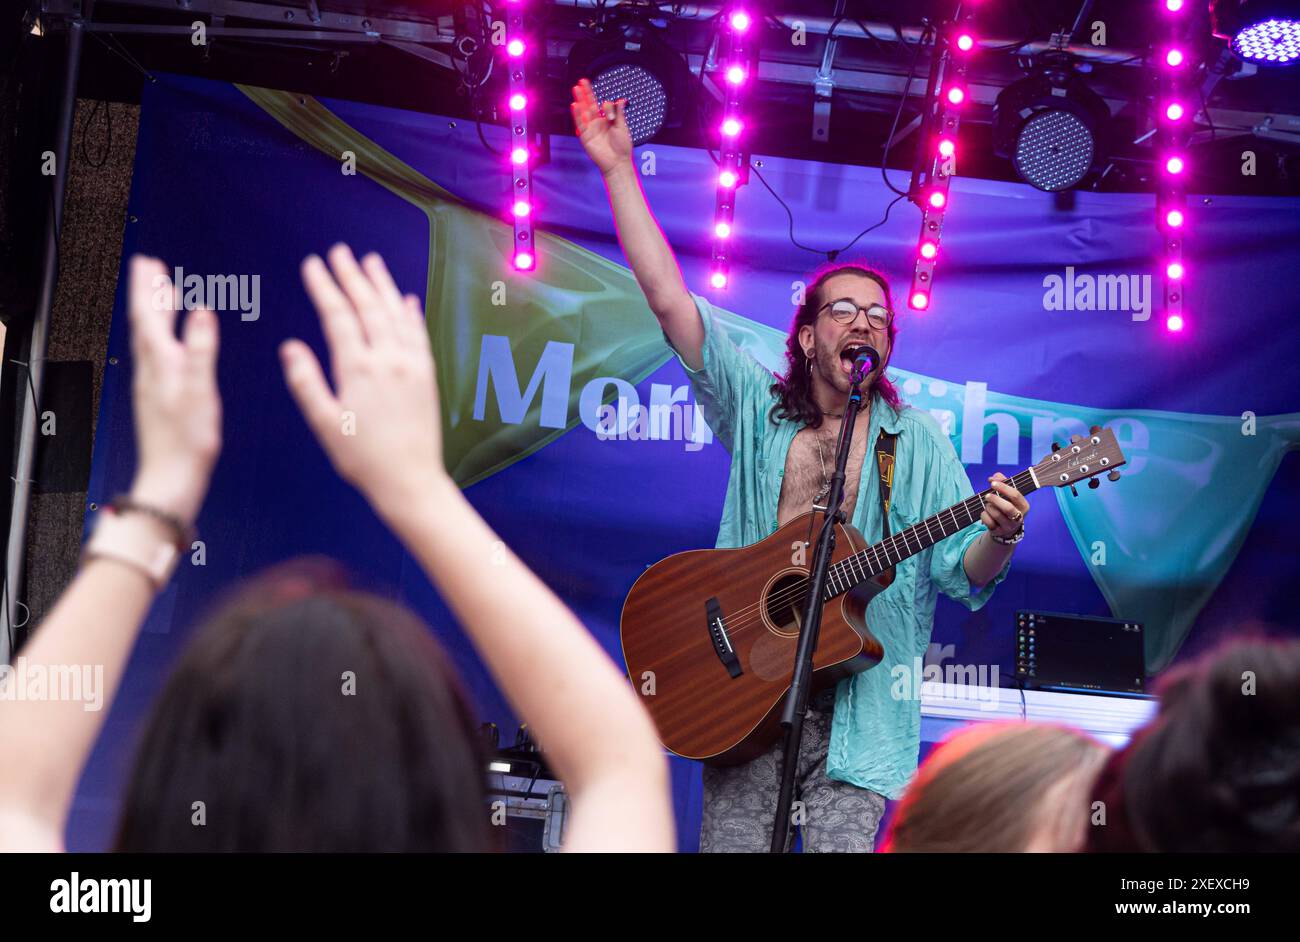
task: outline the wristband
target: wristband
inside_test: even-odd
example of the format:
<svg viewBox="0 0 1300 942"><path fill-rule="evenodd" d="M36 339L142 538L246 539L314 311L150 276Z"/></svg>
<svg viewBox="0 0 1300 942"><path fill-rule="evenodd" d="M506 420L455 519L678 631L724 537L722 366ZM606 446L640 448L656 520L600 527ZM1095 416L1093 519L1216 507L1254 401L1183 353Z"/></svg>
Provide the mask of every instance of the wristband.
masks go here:
<svg viewBox="0 0 1300 942"><path fill-rule="evenodd" d="M1011 537L1002 537L989 530L989 535L993 541L1002 545L1012 546L1019 542L1024 538L1025 532L1023 522Z"/></svg>
<svg viewBox="0 0 1300 942"><path fill-rule="evenodd" d="M158 591L167 583L181 553L176 545L159 536L148 528L137 526L113 512L98 516L92 536L83 549L83 560L98 558L112 559L136 569L144 574Z"/></svg>
<svg viewBox="0 0 1300 942"><path fill-rule="evenodd" d="M197 531L194 526L186 524L179 516L152 506L138 502L126 494L119 494L103 508L118 516L130 513L139 513L150 517L166 526L173 533L173 540L178 553L186 551L197 537Z"/></svg>

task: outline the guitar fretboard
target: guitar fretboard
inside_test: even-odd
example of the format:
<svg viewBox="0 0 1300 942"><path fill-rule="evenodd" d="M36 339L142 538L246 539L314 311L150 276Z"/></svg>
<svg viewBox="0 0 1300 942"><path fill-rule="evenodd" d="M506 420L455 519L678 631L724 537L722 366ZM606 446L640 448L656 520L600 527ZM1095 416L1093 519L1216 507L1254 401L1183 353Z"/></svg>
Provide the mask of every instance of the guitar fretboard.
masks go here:
<svg viewBox="0 0 1300 942"><path fill-rule="evenodd" d="M980 519L987 497L995 493L991 487L961 502L943 510L857 553L829 566L825 597L827 601L847 592L866 579L885 571L901 561L966 528ZM1007 481L1023 495L1038 489L1028 468Z"/></svg>

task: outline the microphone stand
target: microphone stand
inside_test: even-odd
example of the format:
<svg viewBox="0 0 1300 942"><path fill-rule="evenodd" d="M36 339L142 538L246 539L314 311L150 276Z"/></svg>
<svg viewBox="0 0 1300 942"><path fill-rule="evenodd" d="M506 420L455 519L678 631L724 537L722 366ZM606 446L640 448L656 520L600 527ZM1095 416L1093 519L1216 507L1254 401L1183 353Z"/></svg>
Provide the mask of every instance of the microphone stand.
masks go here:
<svg viewBox="0 0 1300 942"><path fill-rule="evenodd" d="M862 399L861 384L875 365L873 361L868 369L865 364L855 363L851 379L851 388L843 415L835 464L824 511L823 524L815 547L808 592L803 612L790 688L786 697L781 722L785 730L781 781L773 827L770 853L784 853L788 839L795 773L813 670L813 656L818 640L829 564L835 548L835 524L845 519L841 509L847 460L857 415Z"/></svg>

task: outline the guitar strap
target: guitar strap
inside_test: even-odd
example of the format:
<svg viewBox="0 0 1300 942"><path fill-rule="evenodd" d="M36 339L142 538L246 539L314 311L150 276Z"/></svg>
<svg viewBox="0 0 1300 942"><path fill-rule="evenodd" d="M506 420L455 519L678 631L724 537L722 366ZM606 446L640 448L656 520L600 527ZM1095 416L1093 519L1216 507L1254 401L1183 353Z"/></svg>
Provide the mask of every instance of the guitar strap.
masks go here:
<svg viewBox="0 0 1300 942"><path fill-rule="evenodd" d="M888 433L882 428L876 448L877 465L880 478L880 486L878 490L880 496L884 537L888 538L890 534L888 515L895 465L895 448L897 435Z"/></svg>

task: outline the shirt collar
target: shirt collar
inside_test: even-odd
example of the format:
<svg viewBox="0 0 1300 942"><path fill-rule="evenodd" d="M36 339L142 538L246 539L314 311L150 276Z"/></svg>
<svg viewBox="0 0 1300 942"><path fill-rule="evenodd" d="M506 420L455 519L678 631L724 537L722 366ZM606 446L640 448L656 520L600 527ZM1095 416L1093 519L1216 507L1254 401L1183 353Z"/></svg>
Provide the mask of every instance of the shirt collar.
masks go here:
<svg viewBox="0 0 1300 942"><path fill-rule="evenodd" d="M889 433L895 435L900 434L902 429L902 422L901 411L897 411L885 401L878 391L873 391L873 412L880 428Z"/></svg>
<svg viewBox="0 0 1300 942"><path fill-rule="evenodd" d="M893 435L899 435L902 430L902 421L901 410L895 411L883 398L878 391L873 390L872 411L871 421L881 429ZM781 424L789 427L792 435L805 426L802 422L787 417L780 420Z"/></svg>

